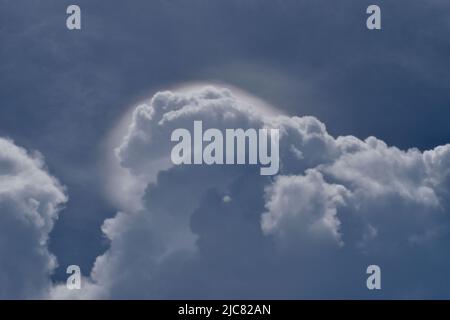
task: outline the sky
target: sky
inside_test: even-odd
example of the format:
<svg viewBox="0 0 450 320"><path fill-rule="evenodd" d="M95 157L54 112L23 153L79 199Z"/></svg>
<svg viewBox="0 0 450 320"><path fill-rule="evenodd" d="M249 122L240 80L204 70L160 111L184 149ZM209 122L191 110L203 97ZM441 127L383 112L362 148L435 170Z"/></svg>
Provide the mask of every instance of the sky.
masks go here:
<svg viewBox="0 0 450 320"><path fill-rule="evenodd" d="M82 30L70 31L66 29L66 9L73 1L0 0L0 224L0 297L117 298L450 298L450 291L443 285L448 279L450 160L449 151L450 81L450 2L442 0L419 1L229 0L77 1L82 13ZM280 143L281 171L275 178L261 177L253 167L172 167L163 163L170 146L169 132L177 126L191 127L193 119L203 119L210 127L283 127ZM80 265L86 285L81 291L68 293L64 285L67 265ZM383 289L375 292L365 288L365 266L379 263L383 273ZM369 31L366 27L366 8L373 3L381 6L382 30ZM273 108L274 114L258 111L256 116L245 111L248 96ZM173 110L178 115L160 127L156 124ZM231 119L216 120L225 110L235 116ZM195 82L195 89L182 89ZM189 104L202 107L191 111Z"/></svg>

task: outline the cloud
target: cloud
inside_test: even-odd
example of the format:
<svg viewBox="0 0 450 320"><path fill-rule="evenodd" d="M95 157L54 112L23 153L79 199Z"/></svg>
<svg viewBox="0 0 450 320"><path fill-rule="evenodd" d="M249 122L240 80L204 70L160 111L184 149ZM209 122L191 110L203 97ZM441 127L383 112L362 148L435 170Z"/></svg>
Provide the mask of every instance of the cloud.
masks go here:
<svg viewBox="0 0 450 320"><path fill-rule="evenodd" d="M269 101L290 114L310 114L325 122L328 130L334 134L353 134L359 137L374 135L391 144L403 147L416 146L422 149L445 143L450 135L449 116L450 84L448 50L450 46L449 27L450 1L411 2L406 0L382 2L383 24L390 31L369 35L365 26L365 4L355 5L355 1L240 1L134 1L132 6L122 1L113 1L114 5L106 6L100 2L81 0L77 1L88 18L81 34L67 34L63 17L67 4L47 1L6 1L0 12L2 47L1 69L9 77L0 77L0 94L2 101L0 112L0 135L5 134L19 141L29 141L50 159L52 170L69 188L72 200L52 234L52 249L63 266L77 261L83 270L89 270L96 256L105 250L101 237L100 225L103 220L115 213L105 202L100 192L102 161L99 169L97 161L98 147L104 134L121 114L124 108L150 92L183 81L216 79L239 86ZM58 268L55 280L65 278L65 268ZM123 178L108 184L120 188L125 184ZM232 18L223 20L224 14Z"/></svg>
<svg viewBox="0 0 450 320"><path fill-rule="evenodd" d="M116 152L121 166L145 186L137 210L119 212L115 217L105 221L102 230L110 242L110 249L96 260L88 288L80 293L80 297L123 298L334 298L407 297L415 294L422 297L449 296L450 291L440 286L443 278L449 278L442 265L448 265L450 257L444 247L449 238L450 144L423 152L413 149L403 151L373 137L361 140L353 136L334 137L328 134L325 125L313 117L292 117L270 114L246 103L227 89L206 87L188 91L157 93L150 102L136 107L128 133ZM170 135L175 128L191 128L194 120L202 120L204 126L218 128L278 128L280 132L280 173L276 178L261 176L255 166L171 166L169 160L171 146ZM383 291L378 296L365 288L365 271L368 264L378 264L383 268ZM156 167L156 181L146 173Z"/></svg>
<svg viewBox="0 0 450 320"><path fill-rule="evenodd" d="M268 199L266 203L267 212L262 215L262 229L267 234L276 234L282 237L287 233L294 233L306 239L310 238L315 242L319 241L323 238L328 239L333 242L341 243L339 231L340 222L337 216L338 207L344 205L348 191L344 186L335 184L329 184L325 182L321 173L312 170L306 172L305 176L279 176L274 183L268 187L266 194Z"/></svg>
<svg viewBox="0 0 450 320"><path fill-rule="evenodd" d="M30 154L7 139L0 138L0 257L0 298L6 299L23 298L34 298L44 296L51 287L50 276L56 266L56 258L48 251L48 237L60 210L61 205L67 201L64 189L57 180L47 172L42 156L38 153Z"/></svg>

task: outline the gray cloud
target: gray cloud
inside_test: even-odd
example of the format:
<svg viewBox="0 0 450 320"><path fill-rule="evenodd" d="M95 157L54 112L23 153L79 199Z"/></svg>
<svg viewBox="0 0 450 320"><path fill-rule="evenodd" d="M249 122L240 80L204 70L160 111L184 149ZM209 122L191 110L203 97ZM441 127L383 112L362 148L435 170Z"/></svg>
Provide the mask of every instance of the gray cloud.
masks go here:
<svg viewBox="0 0 450 320"><path fill-rule="evenodd" d="M45 296L51 287L50 276L56 267L56 258L48 251L48 238L61 207L67 200L64 189L57 180L47 172L42 156L36 152L32 154L28 153L22 148L18 147L10 140L0 138L0 257L0 298L6 299L21 298L33 298Z"/></svg>

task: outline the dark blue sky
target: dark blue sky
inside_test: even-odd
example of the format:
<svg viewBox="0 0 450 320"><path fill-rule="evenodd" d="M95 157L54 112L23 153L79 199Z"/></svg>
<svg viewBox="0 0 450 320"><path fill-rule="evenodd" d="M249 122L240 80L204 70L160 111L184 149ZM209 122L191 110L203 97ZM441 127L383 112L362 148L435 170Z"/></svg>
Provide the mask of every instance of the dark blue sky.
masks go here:
<svg viewBox="0 0 450 320"><path fill-rule="evenodd" d="M82 8L82 31L68 31L65 25L66 7L74 1L0 0L0 136L11 137L17 144L44 153L49 170L68 188L70 200L51 234L50 249L56 255L61 266L75 263L81 265L85 274L89 273L94 259L109 246L99 230L104 218L115 216L116 210L103 197L101 185L101 145L111 128L131 106L159 90L190 81L217 81L232 84L266 100L291 115L313 115L325 123L332 135L351 134L363 139L372 134L400 148L417 147L424 150L450 141L450 59L450 2L441 0L425 1L240 0L193 0L75 1ZM368 31L365 26L367 5L375 3L382 8L382 31ZM66 274L59 268L56 279Z"/></svg>

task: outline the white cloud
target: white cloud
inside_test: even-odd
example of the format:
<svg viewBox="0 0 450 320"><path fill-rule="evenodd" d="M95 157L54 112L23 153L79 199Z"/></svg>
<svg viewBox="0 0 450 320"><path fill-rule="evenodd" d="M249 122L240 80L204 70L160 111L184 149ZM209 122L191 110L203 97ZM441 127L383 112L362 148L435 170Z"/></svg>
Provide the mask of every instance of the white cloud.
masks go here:
<svg viewBox="0 0 450 320"><path fill-rule="evenodd" d="M450 145L423 152L413 149L404 152L372 137L364 141L352 136L334 138L326 132L325 125L315 118L278 116L249 106L227 90L210 87L187 92L160 92L151 101L136 108L128 133L117 151L120 164L146 187L137 210L121 212L104 222L103 231L111 242L110 249L96 261L91 277L94 287L102 293L98 297L127 298L231 298L367 297L360 275L370 263L377 263L397 272L391 279L395 286L385 289L385 295L401 297L409 287L423 291L422 284L401 273L411 263L415 264L410 273L421 273L433 270L424 261L450 260L450 256L438 248L449 239ZM202 120L205 126L217 128L280 128L280 174L275 179L258 175L257 169L250 166L167 166L171 148L170 133L176 128L191 128L194 120ZM147 175L160 163L167 163L158 170L157 180L153 180ZM440 284L439 272L435 272L426 287Z"/></svg>
<svg viewBox="0 0 450 320"><path fill-rule="evenodd" d="M46 170L41 154L29 154L23 149L15 145L12 141L0 138L0 277L0 298L8 299L15 298L34 298L44 296L51 287L50 275L56 266L56 259L48 250L48 236L58 215L60 207L67 200L64 189Z"/></svg>
<svg viewBox="0 0 450 320"><path fill-rule="evenodd" d="M262 228L265 233L270 234L277 234L278 236L285 237L287 233L293 233L298 236L297 241L299 241L310 238L314 242L326 240L331 240L340 245L341 243L339 228L340 223L337 217L337 211L339 206L344 206L348 191L344 186L335 184L329 184L324 181L322 176L318 171L308 170L304 176L279 176L274 183L267 188L267 197L266 208L268 211L262 215Z"/></svg>

